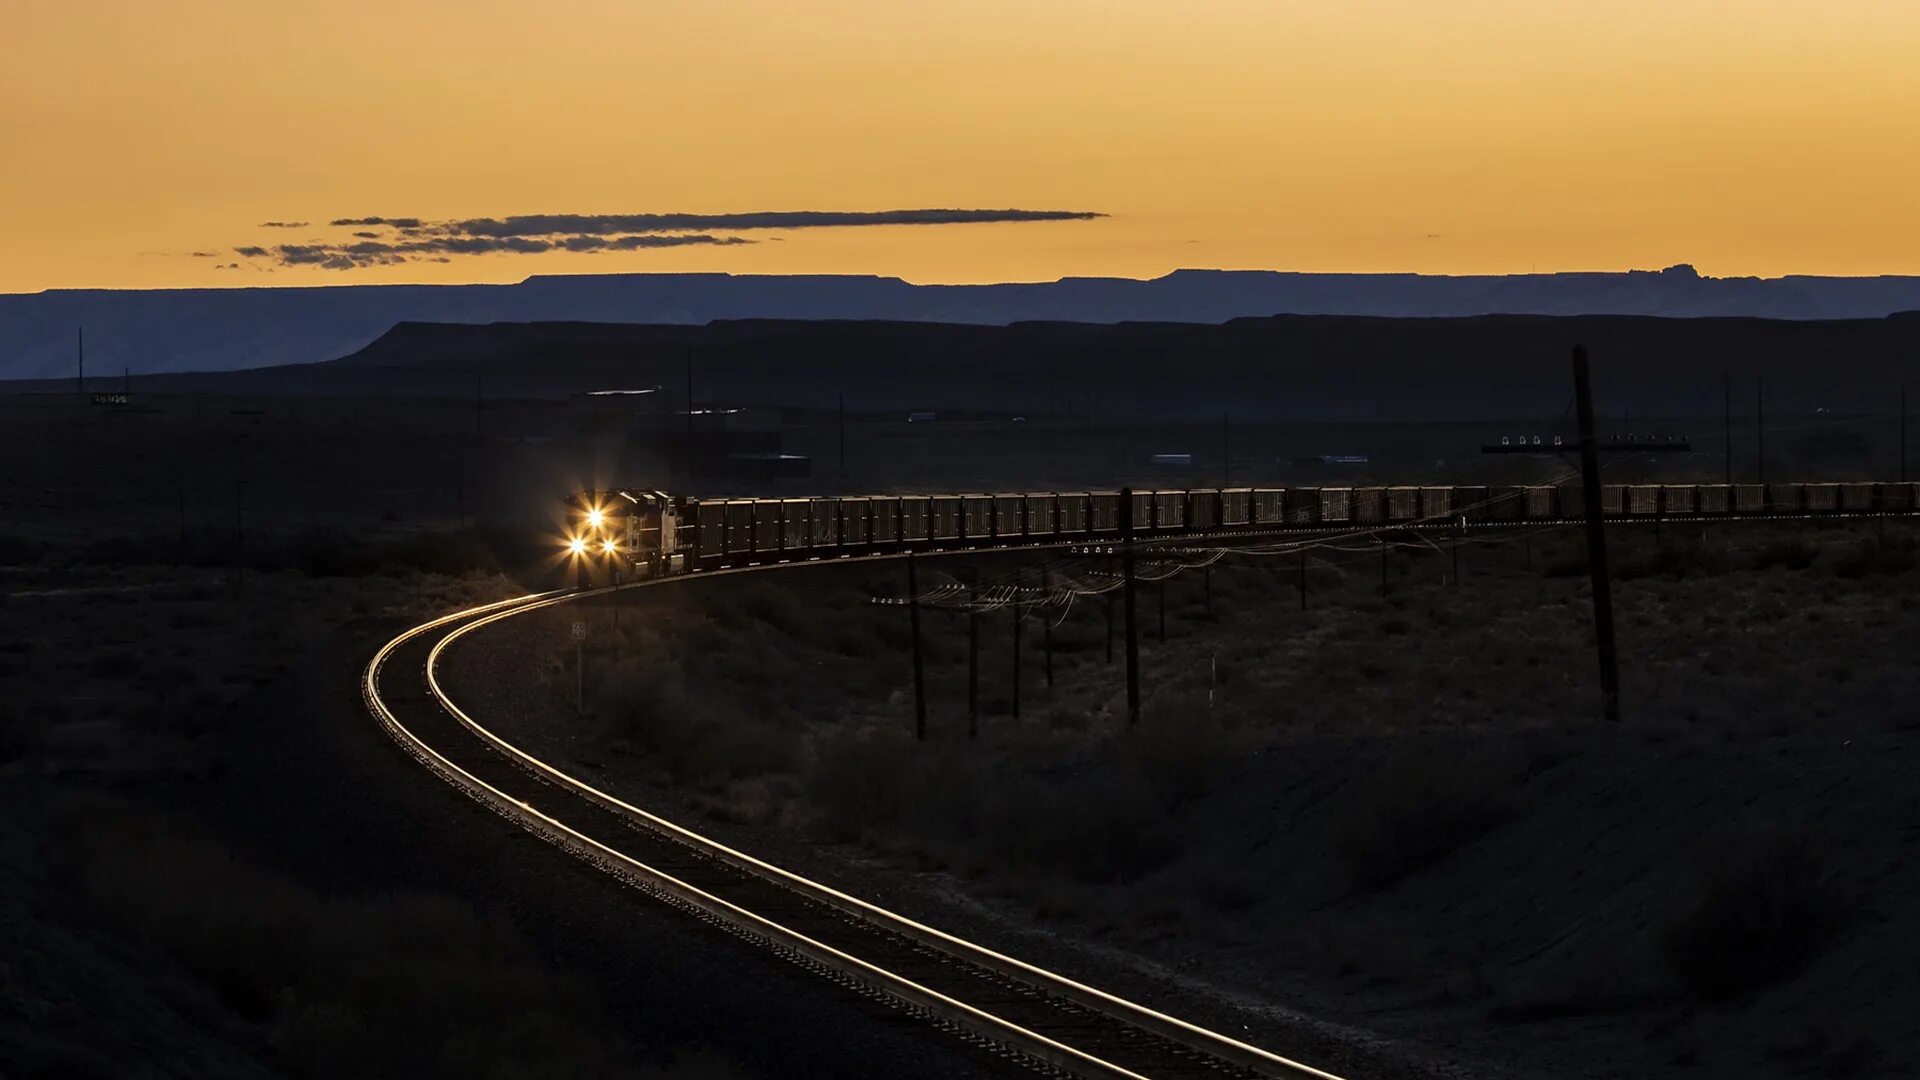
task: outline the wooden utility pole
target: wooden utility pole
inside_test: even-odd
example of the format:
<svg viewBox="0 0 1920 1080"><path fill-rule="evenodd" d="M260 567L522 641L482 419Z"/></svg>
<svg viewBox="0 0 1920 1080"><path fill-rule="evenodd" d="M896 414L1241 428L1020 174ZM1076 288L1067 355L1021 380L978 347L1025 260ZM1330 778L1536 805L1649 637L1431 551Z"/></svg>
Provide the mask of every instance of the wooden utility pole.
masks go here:
<svg viewBox="0 0 1920 1080"><path fill-rule="evenodd" d="M1113 660L1113 645L1114 641L1113 628L1113 595L1109 591L1105 596L1105 662L1111 664Z"/></svg>
<svg viewBox="0 0 1920 1080"><path fill-rule="evenodd" d="M968 734L971 740L978 736L979 638L978 590L976 586L969 589L968 632L969 640L968 698L969 724Z"/></svg>
<svg viewBox="0 0 1920 1080"><path fill-rule="evenodd" d="M926 709L924 671L921 642L916 565L914 556L911 550L907 555L909 606L915 698L915 732L917 741L926 741Z"/></svg>
<svg viewBox="0 0 1920 1080"><path fill-rule="evenodd" d="M1043 644L1045 683L1049 690L1053 689L1054 679L1052 640L1051 633L1053 622L1050 616L1043 610L1042 614L1043 634ZM1047 583L1043 574L1042 581L1042 593L1046 592Z"/></svg>
<svg viewBox="0 0 1920 1080"><path fill-rule="evenodd" d="M1602 512L1601 487L1595 442L1587 350L1577 345L1572 352L1580 442L1586 533L1591 578L1596 638L1606 721L1617 722L1620 718L1618 668Z"/></svg>
<svg viewBox="0 0 1920 1080"><path fill-rule="evenodd" d="M1124 596L1126 671L1128 722L1130 728L1138 723L1140 710L1133 540L1133 492L1129 486L1120 492L1120 515Z"/></svg>
<svg viewBox="0 0 1920 1080"><path fill-rule="evenodd" d="M1021 711L1021 662L1023 618L1022 607L1022 586L1016 578L1013 602L1010 606L1013 613L1012 684L1012 715L1017 721Z"/></svg>

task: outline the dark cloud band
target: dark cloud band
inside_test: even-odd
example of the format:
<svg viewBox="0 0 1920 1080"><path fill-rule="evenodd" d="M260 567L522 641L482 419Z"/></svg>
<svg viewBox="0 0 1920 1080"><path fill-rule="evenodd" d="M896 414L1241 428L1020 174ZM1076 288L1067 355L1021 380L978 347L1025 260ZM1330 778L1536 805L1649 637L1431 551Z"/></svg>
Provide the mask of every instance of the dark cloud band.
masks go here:
<svg viewBox="0 0 1920 1080"><path fill-rule="evenodd" d="M399 241L365 240L342 244L326 243L236 247L235 253L248 259L267 259L286 267L312 266L333 270L348 270L421 261L448 261L451 257L496 254L537 254L557 250L576 252L621 251L707 245L728 246L752 242L741 238L694 234L643 234L612 236L579 235L547 238L519 237L444 237Z"/></svg>
<svg viewBox="0 0 1920 1080"><path fill-rule="evenodd" d="M331 219L329 227L353 230L349 240L234 248L241 257L288 266L312 266L340 270L494 254L535 254L553 251L584 253L707 245L724 246L755 242L744 237L715 235L735 232L878 226L923 226L1092 220L1106 215L1090 211L1016 209L947 209L864 211L770 211L737 213L541 214L438 220L407 216L368 216ZM303 228L307 222L262 222L264 228Z"/></svg>

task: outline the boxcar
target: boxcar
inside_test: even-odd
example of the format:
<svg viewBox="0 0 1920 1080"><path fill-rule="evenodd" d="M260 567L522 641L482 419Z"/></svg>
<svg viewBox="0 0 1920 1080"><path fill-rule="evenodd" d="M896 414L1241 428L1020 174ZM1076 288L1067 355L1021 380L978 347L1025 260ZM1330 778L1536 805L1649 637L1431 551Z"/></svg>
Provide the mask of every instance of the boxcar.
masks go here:
<svg viewBox="0 0 1920 1080"><path fill-rule="evenodd" d="M1909 512L1917 508L1916 496L1920 494L1920 484L1902 482L1876 484L1876 508L1882 512L1893 513Z"/></svg>
<svg viewBox="0 0 1920 1080"><path fill-rule="evenodd" d="M1351 520L1352 489L1344 487L1320 489L1320 511L1319 520L1325 523L1339 523Z"/></svg>
<svg viewBox="0 0 1920 1080"><path fill-rule="evenodd" d="M1839 509L1840 485L1829 483L1809 484L1804 486L1804 509L1809 512L1831 513Z"/></svg>
<svg viewBox="0 0 1920 1080"><path fill-rule="evenodd" d="M1149 491L1134 491L1131 495L1131 501L1126 510L1131 515L1128 521L1134 533L1151 532L1152 526L1153 493Z"/></svg>
<svg viewBox="0 0 1920 1080"><path fill-rule="evenodd" d="M1350 500L1350 520L1357 523L1377 523L1383 520L1386 489L1378 487L1360 487L1352 489Z"/></svg>
<svg viewBox="0 0 1920 1080"><path fill-rule="evenodd" d="M1529 489L1523 486L1504 485L1491 488L1485 515L1485 519L1499 521L1512 521L1524 518L1527 510L1527 498Z"/></svg>
<svg viewBox="0 0 1920 1080"><path fill-rule="evenodd" d="M840 542L847 547L862 547L867 545L871 538L871 499L864 497L839 498Z"/></svg>
<svg viewBox="0 0 1920 1080"><path fill-rule="evenodd" d="M902 500L896 496L878 496L868 499L869 540L876 545L893 543L901 538L901 514Z"/></svg>
<svg viewBox="0 0 1920 1080"><path fill-rule="evenodd" d="M1559 484L1555 490L1555 508L1556 516L1562 519L1579 519L1584 517L1585 511L1584 492L1583 485L1577 482Z"/></svg>
<svg viewBox="0 0 1920 1080"><path fill-rule="evenodd" d="M1696 512L1697 500L1696 495L1697 489L1695 485L1664 485L1661 490L1661 507L1663 513L1671 515L1691 515Z"/></svg>
<svg viewBox="0 0 1920 1080"><path fill-rule="evenodd" d="M1871 511L1874 507L1875 485L1871 483L1846 483L1840 485L1840 509L1851 512L1862 512Z"/></svg>
<svg viewBox="0 0 1920 1080"><path fill-rule="evenodd" d="M1705 484L1696 486L1696 512L1703 515L1724 515L1732 512L1732 486L1725 484Z"/></svg>
<svg viewBox="0 0 1920 1080"><path fill-rule="evenodd" d="M1769 513L1798 513L1804 508L1805 502L1804 484L1770 484L1765 488Z"/></svg>
<svg viewBox="0 0 1920 1080"><path fill-rule="evenodd" d="M993 536L994 496L982 494L962 495L961 536L971 539L983 539Z"/></svg>
<svg viewBox="0 0 1920 1080"><path fill-rule="evenodd" d="M1484 486L1459 486L1454 489L1453 513L1470 521L1482 521L1490 519L1492 510L1491 501L1491 488Z"/></svg>
<svg viewBox="0 0 1920 1080"><path fill-rule="evenodd" d="M1251 493L1249 502L1250 512L1250 522L1256 524L1283 524L1288 520L1285 510L1286 489L1254 489Z"/></svg>
<svg viewBox="0 0 1920 1080"><path fill-rule="evenodd" d="M1616 484L1606 484L1601 486L1601 512L1603 516L1623 516L1625 505L1625 493L1626 485Z"/></svg>
<svg viewBox="0 0 1920 1080"><path fill-rule="evenodd" d="M1660 488L1656 485L1636 485L1626 485L1627 512L1636 516L1655 516L1660 510Z"/></svg>
<svg viewBox="0 0 1920 1080"><path fill-rule="evenodd" d="M1153 524L1156 532L1166 532L1183 530L1186 525L1186 492L1182 490L1158 490L1153 493Z"/></svg>
<svg viewBox="0 0 1920 1080"><path fill-rule="evenodd" d="M1321 489L1314 487L1297 487L1284 489L1283 509L1284 519L1288 524L1315 524L1321 520Z"/></svg>
<svg viewBox="0 0 1920 1080"><path fill-rule="evenodd" d="M1013 538L1025 533L1025 527L1021 523L1020 506L1021 496L993 496L993 535ZM968 530L968 536L972 536L972 530Z"/></svg>
<svg viewBox="0 0 1920 1080"><path fill-rule="evenodd" d="M1054 496L1056 533L1066 536L1084 535L1089 529L1088 505L1089 495L1084 492L1059 493Z"/></svg>
<svg viewBox="0 0 1920 1080"><path fill-rule="evenodd" d="M906 543L922 543L932 539L933 499L927 496L902 496L900 503L900 516L899 541Z"/></svg>
<svg viewBox="0 0 1920 1080"><path fill-rule="evenodd" d="M1025 534L1029 536L1051 536L1055 531L1056 510L1058 499L1054 493L1029 493L1022 497L1022 510Z"/></svg>
<svg viewBox="0 0 1920 1080"><path fill-rule="evenodd" d="M1530 520L1546 520L1558 516L1556 503L1557 489L1551 486L1535 485L1524 488L1524 517Z"/></svg>
<svg viewBox="0 0 1920 1080"><path fill-rule="evenodd" d="M697 501L692 508L692 516L695 523L694 547L702 563L727 553L727 534L726 505L723 500Z"/></svg>
<svg viewBox="0 0 1920 1080"><path fill-rule="evenodd" d="M1446 518L1452 516L1454 509L1454 488L1445 486L1433 486L1420 488L1420 513L1423 518Z"/></svg>
<svg viewBox="0 0 1920 1080"><path fill-rule="evenodd" d="M1093 533L1112 533L1119 530L1121 493L1115 491L1096 491L1088 494L1088 504L1089 531Z"/></svg>
<svg viewBox="0 0 1920 1080"><path fill-rule="evenodd" d="M811 500L808 508L809 520L808 543L812 548L833 548L839 545L839 500L831 498L818 498Z"/></svg>
<svg viewBox="0 0 1920 1080"><path fill-rule="evenodd" d="M1420 489L1416 487L1404 486L1386 488L1387 509L1386 518L1391 521L1407 521L1419 516Z"/></svg>
<svg viewBox="0 0 1920 1080"><path fill-rule="evenodd" d="M1191 489L1186 494L1185 524L1190 531L1204 531L1214 529L1219 524L1220 518L1219 514L1220 492L1216 489Z"/></svg>
<svg viewBox="0 0 1920 1080"><path fill-rule="evenodd" d="M802 498L778 500L781 521L780 534L780 548L784 551L797 551L809 545L809 520L810 500Z"/></svg>
<svg viewBox="0 0 1920 1080"><path fill-rule="evenodd" d="M961 536L962 498L956 495L937 495L930 497L930 540L941 541L957 539Z"/></svg>
<svg viewBox="0 0 1920 1080"><path fill-rule="evenodd" d="M1219 524L1225 527L1235 527L1244 526L1250 523L1251 503L1251 489L1243 488L1221 490L1220 497Z"/></svg>
<svg viewBox="0 0 1920 1080"><path fill-rule="evenodd" d="M1763 484L1740 484L1734 486L1734 512L1741 514L1755 514L1764 513L1766 509L1766 490Z"/></svg>

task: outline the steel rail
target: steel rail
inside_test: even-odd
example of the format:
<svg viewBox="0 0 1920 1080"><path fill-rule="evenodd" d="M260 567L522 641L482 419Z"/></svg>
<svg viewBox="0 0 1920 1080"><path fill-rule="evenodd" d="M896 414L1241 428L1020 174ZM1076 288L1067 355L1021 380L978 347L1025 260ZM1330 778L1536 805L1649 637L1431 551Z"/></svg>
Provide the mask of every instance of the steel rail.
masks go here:
<svg viewBox="0 0 1920 1080"><path fill-rule="evenodd" d="M447 758L402 724L380 695L379 678L393 652L415 638L452 623L488 612L546 606L549 594L538 594L456 612L417 626L389 641L370 661L363 675L363 691L370 709L405 751L465 794L517 824L654 895L822 971L849 977L922 1015L953 1024L1042 1063L1076 1075L1141 1080L1149 1078L1011 1022L793 930L633 858L508 794Z"/></svg>
<svg viewBox="0 0 1920 1080"><path fill-rule="evenodd" d="M624 801L524 751L477 722L448 696L438 681L437 666L442 652L457 639L506 618L592 595L728 573L748 572L772 567L746 567L663 578L552 597L479 617L443 637L430 651L425 671L431 693L447 712L506 756L539 775L699 850L716 855L732 865L965 962L975 964L1262 1076L1338 1080L1330 1074L1098 989L934 928L730 847Z"/></svg>

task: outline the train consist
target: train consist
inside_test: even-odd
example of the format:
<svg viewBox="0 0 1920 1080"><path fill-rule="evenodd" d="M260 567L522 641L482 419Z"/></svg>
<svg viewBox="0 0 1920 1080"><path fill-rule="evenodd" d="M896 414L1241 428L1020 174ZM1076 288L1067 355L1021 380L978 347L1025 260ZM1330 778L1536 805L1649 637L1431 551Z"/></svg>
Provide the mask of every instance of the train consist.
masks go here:
<svg viewBox="0 0 1920 1080"><path fill-rule="evenodd" d="M581 492L569 498L576 520L569 543L575 556L600 556L657 574L766 562L909 550L1117 540L1127 528L1138 538L1314 529L1445 526L1576 520L1583 516L1583 492L1577 483L1554 486L1421 486L1248 488L716 499L678 497L655 491ZM1602 485L1602 513L1612 520L1902 514L1920 511L1920 483Z"/></svg>

